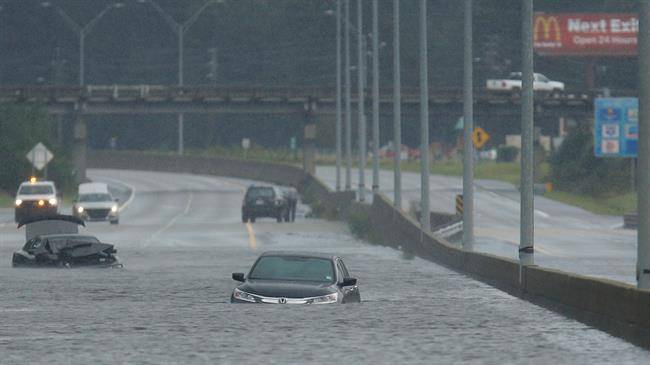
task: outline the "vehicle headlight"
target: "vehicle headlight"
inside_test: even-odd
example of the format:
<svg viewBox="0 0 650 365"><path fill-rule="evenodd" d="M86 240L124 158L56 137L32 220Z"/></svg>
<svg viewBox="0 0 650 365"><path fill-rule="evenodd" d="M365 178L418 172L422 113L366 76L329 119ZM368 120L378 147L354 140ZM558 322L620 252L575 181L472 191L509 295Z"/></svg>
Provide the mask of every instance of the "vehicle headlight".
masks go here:
<svg viewBox="0 0 650 365"><path fill-rule="evenodd" d="M50 205L54 206L57 205L58 202L56 198L50 198L52 199L48 199L50 200L48 201Z"/></svg>
<svg viewBox="0 0 650 365"><path fill-rule="evenodd" d="M41 207L45 205L45 201L43 200L39 200L37 204L39 205L37 206L41 206Z"/></svg>
<svg viewBox="0 0 650 365"><path fill-rule="evenodd" d="M23 201L20 199L16 199L15 202L15 204L17 207L21 205Z"/></svg>
<svg viewBox="0 0 650 365"><path fill-rule="evenodd" d="M118 207L119 206L115 205L111 207L111 212L115 213L116 212L118 211Z"/></svg>
<svg viewBox="0 0 650 365"><path fill-rule="evenodd" d="M236 299L249 302L256 302L256 300L254 296L250 294L235 288L233 293L233 297Z"/></svg>
<svg viewBox="0 0 650 365"><path fill-rule="evenodd" d="M77 212L79 213L83 213L84 209L84 208L80 206L81 207L77 207Z"/></svg>
<svg viewBox="0 0 650 365"><path fill-rule="evenodd" d="M330 294L313 298L312 299L310 303L313 304L324 304L337 303L338 297L338 293L334 293Z"/></svg>

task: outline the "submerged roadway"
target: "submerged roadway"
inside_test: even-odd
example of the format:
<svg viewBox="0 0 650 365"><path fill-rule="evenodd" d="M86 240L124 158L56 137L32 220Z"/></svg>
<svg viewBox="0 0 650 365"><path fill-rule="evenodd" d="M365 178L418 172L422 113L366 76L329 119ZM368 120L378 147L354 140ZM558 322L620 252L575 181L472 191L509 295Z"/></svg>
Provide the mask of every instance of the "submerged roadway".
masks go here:
<svg viewBox="0 0 650 365"><path fill-rule="evenodd" d="M91 180L108 182L123 202L119 226L92 222L83 231L115 245L125 269L11 269L11 254L24 244L24 231L15 228L11 209L0 209L0 363L150 363L409 363L532 364L569 363L573 364L646 363L650 353L603 332L534 305L435 264L417 258L407 257L392 249L370 245L352 237L344 223L305 218L306 206L300 206L296 223L278 223L265 218L252 225L241 224L240 207L247 181L203 176L131 171L89 170ZM260 252L273 249L330 252L342 255L351 272L359 281L363 303L358 305L301 306L277 305L230 305L229 296L236 283L229 278L232 272L246 271Z"/></svg>

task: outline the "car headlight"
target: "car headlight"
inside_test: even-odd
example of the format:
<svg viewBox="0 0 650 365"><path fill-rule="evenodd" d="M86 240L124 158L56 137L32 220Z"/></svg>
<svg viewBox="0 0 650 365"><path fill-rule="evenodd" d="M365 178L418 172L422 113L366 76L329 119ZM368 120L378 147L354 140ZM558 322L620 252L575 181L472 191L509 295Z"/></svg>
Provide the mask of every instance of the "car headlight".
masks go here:
<svg viewBox="0 0 650 365"><path fill-rule="evenodd" d="M115 205L111 207L111 212L116 213L118 211L118 207L119 206Z"/></svg>
<svg viewBox="0 0 650 365"><path fill-rule="evenodd" d="M43 200L38 200L38 204L37 202L38 206L39 206L41 207L45 205L45 201Z"/></svg>
<svg viewBox="0 0 650 365"><path fill-rule="evenodd" d="M235 288L233 293L233 297L236 299L249 302L256 302L256 300L254 296L250 294Z"/></svg>
<svg viewBox="0 0 650 365"><path fill-rule="evenodd" d="M15 204L17 207L21 205L23 201L20 199L16 199L15 202Z"/></svg>
<svg viewBox="0 0 650 365"><path fill-rule="evenodd" d="M84 209L84 208L80 206L81 207L77 207L77 213L83 213Z"/></svg>
<svg viewBox="0 0 650 365"><path fill-rule="evenodd" d="M48 199L50 200L48 201L50 205L54 206L57 205L58 202L56 198L50 198L52 199Z"/></svg>
<svg viewBox="0 0 650 365"><path fill-rule="evenodd" d="M330 294L313 298L312 299L310 303L313 304L324 304L337 303L338 297L338 293L334 293Z"/></svg>

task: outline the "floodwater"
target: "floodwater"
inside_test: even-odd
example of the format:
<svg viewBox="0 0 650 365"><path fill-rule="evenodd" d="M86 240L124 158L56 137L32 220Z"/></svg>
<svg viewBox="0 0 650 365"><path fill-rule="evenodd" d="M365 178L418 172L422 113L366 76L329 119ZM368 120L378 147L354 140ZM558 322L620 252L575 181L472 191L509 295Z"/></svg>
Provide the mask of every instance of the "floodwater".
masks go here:
<svg viewBox="0 0 650 365"><path fill-rule="evenodd" d="M399 251L364 243L352 238L343 224L303 218L304 206L295 224L262 219L251 226L251 233L240 221L240 204L246 182L198 176L135 172L93 171L90 177L135 188L135 197L122 213L120 226L92 223L85 231L116 245L125 269L11 269L11 253L22 245L22 232L7 224L0 228L0 363L64 363L68 364L111 363L155 364L346 363L586 364L648 364L650 352L603 332L511 296L475 280L423 260L403 256ZM236 283L229 277L232 272L246 271L260 252L273 249L330 252L342 255L352 275L358 278L363 304L309 306L229 304L229 296Z"/></svg>

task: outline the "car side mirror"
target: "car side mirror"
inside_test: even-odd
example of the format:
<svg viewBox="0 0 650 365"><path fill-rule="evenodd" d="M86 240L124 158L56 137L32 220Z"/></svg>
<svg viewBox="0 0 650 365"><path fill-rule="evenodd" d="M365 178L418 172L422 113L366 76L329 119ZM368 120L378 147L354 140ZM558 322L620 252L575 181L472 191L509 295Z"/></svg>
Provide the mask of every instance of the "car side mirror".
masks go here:
<svg viewBox="0 0 650 365"><path fill-rule="evenodd" d="M344 278L341 284L341 286L345 287L348 286L353 286L357 285L357 279L355 278L345 277L347 278Z"/></svg>
<svg viewBox="0 0 650 365"><path fill-rule="evenodd" d="M117 198L114 199L115 202L119 202L119 199Z"/></svg>
<svg viewBox="0 0 650 365"><path fill-rule="evenodd" d="M243 282L245 281L245 277L244 273L232 273L232 279L236 281Z"/></svg>

